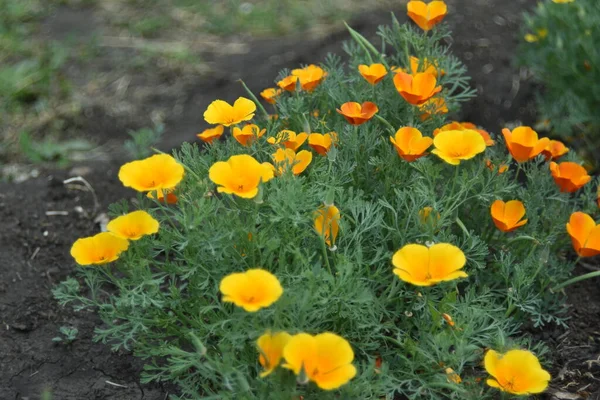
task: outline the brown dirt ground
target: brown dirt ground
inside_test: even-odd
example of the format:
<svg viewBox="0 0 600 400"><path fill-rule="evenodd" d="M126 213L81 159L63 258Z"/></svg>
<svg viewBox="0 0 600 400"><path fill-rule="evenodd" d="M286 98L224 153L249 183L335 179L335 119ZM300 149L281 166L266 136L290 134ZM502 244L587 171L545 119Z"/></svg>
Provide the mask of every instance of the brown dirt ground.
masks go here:
<svg viewBox="0 0 600 400"><path fill-rule="evenodd" d="M166 124L162 148L167 149L193 138L203 127L201 112L215 98L233 99L244 93L236 80L241 77L255 93L270 85L280 69L323 60L327 52L339 52L341 41L348 38L342 30L299 41L295 36L233 44L227 54L207 51L203 56L203 66L193 69L168 64L138 71L119 69L119 65L138 55L135 48L104 46L94 63L72 63L66 72L79 88L81 101L79 108L59 111L51 118L36 122L40 133L61 118L60 126L66 136L87 137L100 145L104 153L103 161L82 162L78 170L41 169L40 176L21 183L0 183L0 218L3 222L0 240L0 399L38 399L43 389L50 389L55 399L165 399L170 388L138 384L142 364L130 354L110 352L108 346L92 343L93 330L100 322L95 314L58 307L49 290L73 271L74 264L68 253L73 240L95 233L98 228L94 221L93 203L90 193L66 189L61 180L82 173L95 189L100 205L98 212L103 212L109 204L132 194L121 187L116 177L123 155L119 150L128 130L148 126L157 119ZM448 20L454 31L453 51L465 61L479 95L458 118L479 124L496 134L506 122L535 123L531 83L511 63L516 45L521 12L534 4L529 0L453 0ZM572 399L560 393L571 392L592 399L600 399L600 293L597 281L587 281L569 288L570 315L569 328L537 332L555 351L552 387L547 399ZM93 31L102 29L103 20L88 9L62 7L45 22L44 34L57 39L72 33L87 41ZM369 37L373 37L377 24L389 22L388 13L374 12L352 22L353 26ZM78 340L69 345L52 343L59 327L64 325L79 328ZM68 215L48 216L47 211L66 211ZM402 19L405 12L398 10L397 15Z"/></svg>

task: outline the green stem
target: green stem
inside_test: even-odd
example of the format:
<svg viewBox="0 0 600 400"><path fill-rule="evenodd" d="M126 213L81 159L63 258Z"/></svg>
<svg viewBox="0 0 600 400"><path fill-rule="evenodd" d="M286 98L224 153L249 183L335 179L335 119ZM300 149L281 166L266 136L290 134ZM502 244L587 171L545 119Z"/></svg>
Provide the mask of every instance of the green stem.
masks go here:
<svg viewBox="0 0 600 400"><path fill-rule="evenodd" d="M266 110L261 103L244 82L244 81L240 79L239 81L242 85L248 94L258 106L260 110L261 110L265 117L265 119L269 120L269 115Z"/></svg>
<svg viewBox="0 0 600 400"><path fill-rule="evenodd" d="M391 123L389 122L384 118L379 115L375 114L375 116L378 120L386 125L390 130L393 135L395 133L395 129Z"/></svg>
<svg viewBox="0 0 600 400"><path fill-rule="evenodd" d="M596 277L600 277L600 271L594 271L589 273L575 277L554 287L555 288L550 288L551 292L556 292L567 286L584 280L589 279Z"/></svg>
<svg viewBox="0 0 600 400"><path fill-rule="evenodd" d="M328 257L327 251L327 247L324 239L321 240L323 257L325 261L325 263L330 274L333 276L333 275L330 263Z"/></svg>

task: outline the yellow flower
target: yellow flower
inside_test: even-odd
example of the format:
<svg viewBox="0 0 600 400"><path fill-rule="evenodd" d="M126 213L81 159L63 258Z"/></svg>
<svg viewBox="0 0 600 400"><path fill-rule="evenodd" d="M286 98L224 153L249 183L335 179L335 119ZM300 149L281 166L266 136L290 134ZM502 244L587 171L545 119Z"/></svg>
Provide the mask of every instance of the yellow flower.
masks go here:
<svg viewBox="0 0 600 400"><path fill-rule="evenodd" d="M257 344L259 351L259 361L264 370L260 375L261 379L272 373L280 363L283 355L283 350L292 337L289 333L285 332L272 333L268 331L257 340Z"/></svg>
<svg viewBox="0 0 600 400"><path fill-rule="evenodd" d="M515 395L526 395L540 393L546 389L551 378L550 374L542 368L536 356L528 350L511 350L504 354L499 354L493 350L489 350L485 356L484 362L486 371L495 379L488 379L486 383L490 386Z"/></svg>
<svg viewBox="0 0 600 400"><path fill-rule="evenodd" d="M228 160L214 163L209 170L209 179L213 182L218 185L217 190L220 193L233 194L243 198L254 198L258 193L258 187L261 181L266 182L273 178L274 174L273 167L270 163L260 163L250 155L233 155Z"/></svg>
<svg viewBox="0 0 600 400"><path fill-rule="evenodd" d="M314 221L314 227L318 234L322 236L329 247L334 246L339 230L340 211L335 205L331 205L320 208L316 213Z"/></svg>
<svg viewBox="0 0 600 400"><path fill-rule="evenodd" d="M120 238L132 240L137 240L146 235L157 233L159 229L159 222L146 212L141 210L138 210L116 218L108 223L106 227L109 232Z"/></svg>
<svg viewBox="0 0 600 400"><path fill-rule="evenodd" d="M526 42L533 43L545 38L548 34L548 30L543 28L537 30L537 35L529 33L525 34L524 38Z"/></svg>
<svg viewBox="0 0 600 400"><path fill-rule="evenodd" d="M435 136L433 142L435 149L431 152L452 165L459 165L462 160L468 160L485 151L486 147L486 143L478 131L470 130L456 130L454 131L444 131Z"/></svg>
<svg viewBox="0 0 600 400"><path fill-rule="evenodd" d="M446 372L448 382L459 384L463 381L462 380L459 374L455 372L452 368L446 368L445 370L445 374Z"/></svg>
<svg viewBox="0 0 600 400"><path fill-rule="evenodd" d="M308 139L308 135L304 132L297 134L290 130L282 130L274 137L269 137L267 140L268 143L273 144L283 144L287 148L296 151L300 148L303 143Z"/></svg>
<svg viewBox="0 0 600 400"><path fill-rule="evenodd" d="M491 205L490 210L491 216L496 227L503 232L511 232L527 223L528 219L522 219L526 212L526 210L522 202L518 200L511 200L505 203L503 200L497 200Z"/></svg>
<svg viewBox="0 0 600 400"><path fill-rule="evenodd" d="M571 3L575 1L576 0L551 0L555 3L560 4Z"/></svg>
<svg viewBox="0 0 600 400"><path fill-rule="evenodd" d="M232 132L233 137L241 144L246 147L251 145L255 140L261 137L266 133L266 129L260 129L257 125L253 124L247 124L241 129L235 126Z"/></svg>
<svg viewBox="0 0 600 400"><path fill-rule="evenodd" d="M306 333L301 333L293 336L283 350L283 356L285 360L283 367L292 370L298 377L301 384L310 381L315 382L320 389L327 390L334 390L349 382L356 374L356 369L352 363L354 356L353 350L347 340L335 334L327 332L313 336Z"/></svg>
<svg viewBox="0 0 600 400"><path fill-rule="evenodd" d="M224 126L222 125L218 125L218 126L204 130L202 133L197 134L197 137L201 139L203 141L207 143L211 143L216 139L220 138L222 135L224 131Z"/></svg>
<svg viewBox="0 0 600 400"><path fill-rule="evenodd" d="M309 146L315 150L319 154L323 156L327 154L331 147L334 141L330 133L323 134L315 133L311 133L308 138L308 142Z"/></svg>
<svg viewBox="0 0 600 400"><path fill-rule="evenodd" d="M277 301L283 293L283 289L279 281L276 276L265 270L261 269L250 269L245 272L239 273L232 273L223 278L220 283L220 290L223 295L222 301L232 303L248 312L255 312L262 308L268 307Z"/></svg>
<svg viewBox="0 0 600 400"><path fill-rule="evenodd" d="M394 268L393 272L402 280L417 286L431 286L443 281L448 281L469 276L462 269L466 263L466 258L461 249L453 245L446 243L438 243L429 247L417 244L412 244L406 245L393 255L392 262Z"/></svg>
<svg viewBox="0 0 600 400"><path fill-rule="evenodd" d="M254 102L244 97L240 97L234 102L233 106L222 100L215 100L210 104L204 113L205 121L210 124L220 124L228 127L253 118L256 110L256 106Z"/></svg>
<svg viewBox="0 0 600 400"><path fill-rule="evenodd" d="M129 242L125 239L120 238L108 232L103 232L91 237L81 238L76 241L72 246L70 253L77 263L81 265L89 265L94 264L99 265L109 263L118 259L120 254L129 248Z"/></svg>
<svg viewBox="0 0 600 400"><path fill-rule="evenodd" d="M165 154L157 154L142 160L133 161L125 164L120 168L118 176L123 185L134 189L141 192L150 191L155 191L174 188L182 179L184 175L184 168L172 156Z"/></svg>
<svg viewBox="0 0 600 400"><path fill-rule="evenodd" d="M280 148L273 154L273 158L275 165L277 174L281 175L282 174L291 167L293 174L298 175L304 171L312 161L312 153L305 150L296 153L291 149L284 149Z"/></svg>

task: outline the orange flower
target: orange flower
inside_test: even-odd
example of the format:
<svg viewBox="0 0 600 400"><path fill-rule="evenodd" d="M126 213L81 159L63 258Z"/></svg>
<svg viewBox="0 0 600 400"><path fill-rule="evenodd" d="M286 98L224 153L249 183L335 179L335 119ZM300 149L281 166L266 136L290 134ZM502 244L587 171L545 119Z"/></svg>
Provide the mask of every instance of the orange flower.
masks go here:
<svg viewBox="0 0 600 400"><path fill-rule="evenodd" d="M396 88L399 93L405 100L411 104L416 105L424 104L428 100L441 91L442 87L440 86L436 86L437 82L436 76L430 73L418 73L414 75L407 74L403 72L398 72L394 77L393 81Z"/></svg>
<svg viewBox="0 0 600 400"><path fill-rule="evenodd" d="M311 64L304 68L300 69L296 69L292 70L291 74L299 79L302 89L310 92L314 90L323 80L327 76L327 72L321 68L315 65Z"/></svg>
<svg viewBox="0 0 600 400"><path fill-rule="evenodd" d="M333 143L333 139L330 133L323 134L315 133L311 133L308 138L308 142L309 146L315 150L319 154L323 156L327 154L330 149Z"/></svg>
<svg viewBox="0 0 600 400"><path fill-rule="evenodd" d="M379 111L377 106L373 102L366 102L362 103L362 105L356 102L348 102L341 105L340 109L337 109L337 112L345 117L348 122L353 125L361 125L369 120Z"/></svg>
<svg viewBox="0 0 600 400"><path fill-rule="evenodd" d="M149 191L166 190L174 188L182 179L184 175L184 167L180 164L171 156L167 154L157 154L142 160L138 160L124 164L119 171L118 176L123 185L134 189L141 192Z"/></svg>
<svg viewBox="0 0 600 400"><path fill-rule="evenodd" d="M498 175L502 174L508 170L508 165L504 164L506 163L501 163L498 167L497 175L498 173ZM487 159L485 162L488 169L493 172L497 169L496 168L492 162L490 161L492 160Z"/></svg>
<svg viewBox="0 0 600 400"><path fill-rule="evenodd" d="M420 72L430 73L436 76L445 76L445 71L440 69L439 73L437 63L434 59L434 62L430 62L426 57L422 61L418 58L414 56L410 56L410 72L407 71L406 68L396 67L391 68L392 72L396 73L401 72L416 74ZM421 69L423 71L418 71Z"/></svg>
<svg viewBox="0 0 600 400"><path fill-rule="evenodd" d="M434 130L433 135L435 137L441 132L451 130L475 130L481 135L485 142L486 146L491 146L495 145L495 141L492 139L487 131L480 129L478 129L476 125L472 123L466 122L458 122L454 121Z"/></svg>
<svg viewBox="0 0 600 400"><path fill-rule="evenodd" d="M218 126L204 130L202 133L197 134L197 137L201 139L203 141L207 143L211 143L216 139L220 138L222 135L224 131L224 126L222 125L218 125Z"/></svg>
<svg viewBox="0 0 600 400"><path fill-rule="evenodd" d="M166 189L150 192L147 195L148 198L155 199L160 202L168 204L176 204L178 200L178 197L173 193L174 189L174 188L170 189Z"/></svg>
<svg viewBox="0 0 600 400"><path fill-rule="evenodd" d="M455 323L450 315L446 313L443 313L442 316L443 318L449 326L454 327L455 325Z"/></svg>
<svg viewBox="0 0 600 400"><path fill-rule="evenodd" d="M600 225L596 225L595 221L589 215L582 212L576 212L571 215L569 222L566 225L567 231L571 238L574 249L580 257L591 257L600 254Z"/></svg>
<svg viewBox="0 0 600 400"><path fill-rule="evenodd" d="M290 75L277 82L277 84L280 88L291 92L295 91L297 85L298 77L296 76Z"/></svg>
<svg viewBox="0 0 600 400"><path fill-rule="evenodd" d="M272 155L276 169L276 173L280 175L285 173L290 167L294 175L300 175L308 166L312 160L312 153L305 150L296 153L291 149L284 149L280 148Z"/></svg>
<svg viewBox="0 0 600 400"><path fill-rule="evenodd" d="M545 157L547 161L552 160L556 160L566 154L570 150L561 141L555 140L550 140L545 149L541 152Z"/></svg>
<svg viewBox="0 0 600 400"><path fill-rule="evenodd" d="M559 187L561 192L565 192L572 193L578 190L590 181L591 179L586 170L579 164L572 162L562 162L559 164L552 162L550 164L550 169L552 176Z"/></svg>
<svg viewBox="0 0 600 400"><path fill-rule="evenodd" d="M547 146L549 142L549 138L542 138L538 139L538 134L532 128L525 126L521 126L514 129L512 132L508 129L503 129L502 132L505 139L506 145L513 158L519 163L527 161L534 158L542 152Z"/></svg>
<svg viewBox="0 0 600 400"><path fill-rule="evenodd" d="M444 98L436 97L437 98L432 98L427 101L418 107L423 112L420 117L422 121L429 119L431 115L444 114L448 113L447 105Z"/></svg>
<svg viewBox="0 0 600 400"><path fill-rule="evenodd" d="M260 93L264 100L271 104L275 104L276 100L276 97L280 95L283 91L281 89L273 88L267 88Z"/></svg>
<svg viewBox="0 0 600 400"><path fill-rule="evenodd" d="M396 133L394 138L390 136L390 140L400 157L409 162L415 161L417 159L426 155L426 150L433 144L433 139L429 137L424 137L418 129L410 127L402 127Z"/></svg>
<svg viewBox="0 0 600 400"><path fill-rule="evenodd" d="M381 81L387 75L387 71L384 65L379 63L375 63L377 64L372 64L368 66L363 64L359 65L358 69L363 78L368 81L371 85L375 85Z"/></svg>
<svg viewBox="0 0 600 400"><path fill-rule="evenodd" d="M510 232L525 224L529 221L526 219L520 220L525 214L525 208L522 202L518 200L512 200L505 203L503 200L496 200L491 206L490 210L493 221L497 228L503 232Z"/></svg>
<svg viewBox="0 0 600 400"><path fill-rule="evenodd" d="M256 110L256 106L254 102L244 97L240 97L231 105L222 100L215 100L209 105L203 115L207 123L212 124L220 124L228 127L253 118Z"/></svg>
<svg viewBox="0 0 600 400"><path fill-rule="evenodd" d="M232 135L239 143L246 147L251 145L255 140L261 137L266 133L266 129L260 129L257 125L253 124L247 124L241 129L235 126L233 129Z"/></svg>
<svg viewBox="0 0 600 400"><path fill-rule="evenodd" d="M407 4L408 15L419 27L425 31L429 31L437 24L443 20L447 13L447 7L444 1L433 1L427 5L422 1L416 1L412 0Z"/></svg>
<svg viewBox="0 0 600 400"><path fill-rule="evenodd" d="M285 148L291 149L295 151L307 140L308 136L304 131L298 134L292 131L288 130L282 130L274 137L269 137L267 140L268 143L273 144L283 144Z"/></svg>
<svg viewBox="0 0 600 400"><path fill-rule="evenodd" d="M116 236L108 232L103 232L91 237L81 238L76 241L72 246L70 253L77 263L81 265L89 265L93 264L100 265L108 263L117 260L122 252L128 249L129 245L128 240Z"/></svg>

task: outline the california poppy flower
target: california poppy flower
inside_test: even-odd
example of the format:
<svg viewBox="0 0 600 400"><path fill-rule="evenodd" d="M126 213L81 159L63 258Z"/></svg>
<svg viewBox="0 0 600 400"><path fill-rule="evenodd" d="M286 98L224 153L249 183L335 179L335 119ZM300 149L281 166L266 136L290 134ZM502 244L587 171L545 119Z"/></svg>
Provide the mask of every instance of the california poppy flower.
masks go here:
<svg viewBox="0 0 600 400"><path fill-rule="evenodd" d="M497 174L500 175L507 171L509 167L505 163L501 163L498 167L497 170ZM492 162L491 160L487 159L485 162L486 166L489 170L493 172L496 171L496 167Z"/></svg>
<svg viewBox="0 0 600 400"><path fill-rule="evenodd" d="M204 142L208 143L212 143L215 139L219 139L222 135L224 131L224 127L223 125L219 125L213 128L209 128L205 130L201 133L197 134L197 137L201 139Z"/></svg>
<svg viewBox="0 0 600 400"><path fill-rule="evenodd" d="M427 206L421 209L418 214L420 222L424 225L430 224L432 225L436 225L437 223L441 218L441 216L439 212L435 212L435 214L433 213L434 211L433 207Z"/></svg>
<svg viewBox="0 0 600 400"><path fill-rule="evenodd" d="M333 333L326 332L313 336L306 333L300 333L293 336L283 350L283 356L285 360L283 367L292 370L298 377L304 379L299 383L315 382L320 389L327 390L334 390L349 382L356 374L356 369L352 363L354 359L354 353L347 340Z"/></svg>
<svg viewBox="0 0 600 400"><path fill-rule="evenodd" d="M591 257L600 254L600 225L597 225L590 215L581 212L576 212L570 215L570 219L566 226L568 232L571 238L574 249L580 257Z"/></svg>
<svg viewBox="0 0 600 400"><path fill-rule="evenodd" d="M420 117L422 121L429 119L432 115L447 114L449 110L446 103L444 98L439 97L435 97L418 106L422 113Z"/></svg>
<svg viewBox="0 0 600 400"><path fill-rule="evenodd" d="M232 303L248 312L255 312L263 308L269 307L278 300L283 293L283 289L277 277L268 271L261 269L250 269L244 272L229 274L222 279L220 283L220 290L223 295L223 301Z"/></svg>
<svg viewBox="0 0 600 400"><path fill-rule="evenodd" d="M334 205L321 207L315 214L314 223L314 227L317 233L322 236L328 246L334 246L339 230L340 210Z"/></svg>
<svg viewBox="0 0 600 400"><path fill-rule="evenodd" d="M556 140L549 140L549 141L546 147L542 152L547 161L552 160L556 160L564 155L569 152L569 148L566 147L563 142Z"/></svg>
<svg viewBox="0 0 600 400"><path fill-rule="evenodd" d="M276 97L280 95L282 92L282 90L277 88L268 88L260 92L261 97L270 104L275 104L276 100Z"/></svg>
<svg viewBox="0 0 600 400"><path fill-rule="evenodd" d="M184 174L184 168L171 156L167 154L157 154L142 160L133 161L122 165L119 171L118 176L123 185L134 189L141 192L173 189L183 178Z"/></svg>
<svg viewBox="0 0 600 400"><path fill-rule="evenodd" d="M319 154L323 156L327 154L331 147L333 143L333 138L329 133L323 134L315 133L311 133L308 137L308 145L312 148Z"/></svg>
<svg viewBox="0 0 600 400"><path fill-rule="evenodd" d="M298 80L298 76L290 75L277 82L277 84L280 88L290 92L292 92L296 90Z"/></svg>
<svg viewBox="0 0 600 400"><path fill-rule="evenodd" d="M368 101L361 104L356 102L347 102L341 105L340 109L336 109L338 113L344 116L344 117L350 124L355 125L361 125L369 120L379 111L377 106L373 103Z"/></svg>
<svg viewBox="0 0 600 400"><path fill-rule="evenodd" d="M173 192L175 188L169 189L164 189L156 191L152 191L147 193L147 197L152 199L156 199L158 201L162 203L171 204L176 204L179 198Z"/></svg>
<svg viewBox="0 0 600 400"><path fill-rule="evenodd" d="M390 136L390 140L400 157L409 162L414 161L426 155L426 150L430 147L433 142L433 139L429 137L423 137L422 133L417 129L412 127L403 127L397 131L394 137Z"/></svg>
<svg viewBox="0 0 600 400"><path fill-rule="evenodd" d="M529 351L525 350L511 350L504 354L500 354L493 350L489 350L485 356L484 363L486 371L493 377L485 382L490 386L499 389L502 391L516 395L529 395L543 392L547 387L551 377L549 373L543 369L535 355Z"/></svg>
<svg viewBox="0 0 600 400"><path fill-rule="evenodd" d="M518 200L512 200L505 203L503 200L496 200L492 205L490 209L491 216L496 227L503 232L510 232L525 224L529 221L526 219L522 219L526 211L522 202Z"/></svg>
<svg viewBox="0 0 600 400"><path fill-rule="evenodd" d="M495 145L495 141L491 137L487 131L478 128L475 124L468 122L458 122L454 121L434 130L433 135L435 137L441 132L451 130L472 130L476 131L481 135L485 142L486 146L491 146Z"/></svg>
<svg viewBox="0 0 600 400"><path fill-rule="evenodd" d="M146 235L157 233L159 229L159 222L148 213L142 210L138 210L118 217L112 220L107 224L106 229L114 235L124 239L133 240L137 240Z"/></svg>
<svg viewBox="0 0 600 400"><path fill-rule="evenodd" d="M385 78L387 71L385 65L378 63L374 63L376 64L366 65L362 64L358 66L359 73L361 74L364 79L372 85L375 85Z"/></svg>
<svg viewBox="0 0 600 400"><path fill-rule="evenodd" d="M571 3L575 1L576 0L552 0L554 3L561 4Z"/></svg>
<svg viewBox="0 0 600 400"><path fill-rule="evenodd" d="M242 122L250 120L255 116L256 106L254 102L244 97L240 97L231 105L222 100L215 100L210 104L204 113L205 121L210 124L220 124L228 127Z"/></svg>
<svg viewBox="0 0 600 400"><path fill-rule="evenodd" d="M300 69L295 69L291 71L291 76L297 76L300 82L302 89L310 92L314 90L323 80L327 76L327 72L320 67L312 64Z"/></svg>
<svg viewBox="0 0 600 400"><path fill-rule="evenodd" d="M257 125L253 124L247 124L241 128L234 127L232 133L233 137L241 144L246 147L251 145L255 140L261 137L266 133L266 129L261 129Z"/></svg>
<svg viewBox="0 0 600 400"><path fill-rule="evenodd" d="M392 67L391 69L393 73L403 72L413 74L413 75L419 73L419 72L430 73L436 76L445 76L445 70L438 70L438 66L435 60L432 62L426 58L422 60L414 56L410 56L410 72L406 68L396 67Z"/></svg>
<svg viewBox="0 0 600 400"><path fill-rule="evenodd" d="M308 166L312 160L312 153L308 151L304 150L297 153L291 149L285 149L279 148L272 156L273 158L277 174L281 175L291 168L294 175L300 175Z"/></svg>
<svg viewBox="0 0 600 400"><path fill-rule="evenodd" d="M243 198L254 198L258 193L258 187L261 182L266 182L270 180L274 177L274 169L272 165L268 163L260 163L250 155L233 155L228 160L214 163L209 170L209 179L213 182L218 185L217 190L220 193L233 194Z"/></svg>
<svg viewBox="0 0 600 400"><path fill-rule="evenodd" d="M452 368L446 368L445 370L445 374L446 372L448 382L459 384L463 381L462 380L459 374L455 372Z"/></svg>
<svg viewBox="0 0 600 400"><path fill-rule="evenodd" d="M562 162L558 164L554 162L550 162L550 169L552 176L559 187L561 192L565 192L572 193L578 190L590 181L591 179L584 167L574 162Z"/></svg>
<svg viewBox="0 0 600 400"><path fill-rule="evenodd" d="M486 147L485 143L482 137L478 132L471 130L462 130L458 131L444 131L439 133L434 137L433 142L435 148L432 152L449 164L454 165L459 165L462 160L468 160L485 151Z"/></svg>
<svg viewBox="0 0 600 400"><path fill-rule="evenodd" d="M263 378L271 374L279 365L283 356L283 350L290 340L292 336L286 332L281 332L273 333L268 331L257 339L257 345L259 352L259 362L264 369L264 370L259 377Z"/></svg>
<svg viewBox="0 0 600 400"><path fill-rule="evenodd" d="M447 13L447 7L444 1L433 1L427 4L422 1L416 1L412 0L407 4L408 15L419 27L425 31L429 31L437 24L443 20Z"/></svg>
<svg viewBox="0 0 600 400"><path fill-rule="evenodd" d="M435 95L441 91L442 87L440 86L436 86L437 82L436 76L430 73L419 73L412 75L403 72L399 72L394 76L393 81L395 86L400 95L409 103L415 105L422 105Z"/></svg>
<svg viewBox="0 0 600 400"><path fill-rule="evenodd" d="M418 244L410 244L403 247L394 254L392 259L392 263L394 267L393 273L406 282L418 286L431 286L444 281L448 281L469 276L462 269L466 263L466 258L461 249L451 244L445 243L438 243L429 247Z"/></svg>
<svg viewBox="0 0 600 400"><path fill-rule="evenodd" d="M543 28L537 30L537 34L533 34L529 33L525 34L524 39L529 43L534 43L539 41L545 38L548 34L548 30Z"/></svg>
<svg viewBox="0 0 600 400"><path fill-rule="evenodd" d="M81 238L76 241L72 246L70 252L71 255L79 265L100 265L112 262L118 259L121 253L127 250L129 246L129 241L125 239L116 236L109 232L102 232L91 237Z"/></svg>
<svg viewBox="0 0 600 400"><path fill-rule="evenodd" d="M290 130L282 130L274 137L269 137L267 140L268 143L273 144L283 144L285 148L291 149L297 151L308 138L308 134L304 132L297 134Z"/></svg>
<svg viewBox="0 0 600 400"><path fill-rule="evenodd" d="M538 155L546 148L549 142L548 138L538 138L538 134L532 128L525 126L521 126L514 129L512 132L508 129L504 128L502 132L505 139L506 145L510 153L515 160L520 163L525 162L536 157Z"/></svg>

